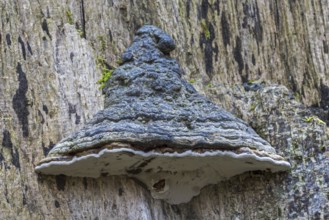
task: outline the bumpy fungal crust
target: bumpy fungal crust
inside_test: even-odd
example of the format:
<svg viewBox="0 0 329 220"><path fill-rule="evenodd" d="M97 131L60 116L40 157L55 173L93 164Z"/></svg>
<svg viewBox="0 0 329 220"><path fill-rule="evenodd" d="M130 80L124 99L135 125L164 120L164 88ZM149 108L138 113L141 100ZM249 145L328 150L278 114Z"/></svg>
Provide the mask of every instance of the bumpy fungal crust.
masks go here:
<svg viewBox="0 0 329 220"><path fill-rule="evenodd" d="M195 89L181 77L181 71L177 61L169 57L169 53L175 48L175 43L170 36L157 27L146 25L138 30L133 43L122 55L123 64L114 71L105 86L105 109L97 113L92 120L84 128L58 143L49 154L36 168L37 172L56 175L61 174L74 176L97 177L101 175L127 175L138 179L146 184L151 191L153 197L165 200L174 204L186 202L199 193L201 188L208 184L212 184L246 171L257 170L283 171L289 169L290 164L276 154L274 148L261 138L244 122L216 105L197 93Z"/></svg>

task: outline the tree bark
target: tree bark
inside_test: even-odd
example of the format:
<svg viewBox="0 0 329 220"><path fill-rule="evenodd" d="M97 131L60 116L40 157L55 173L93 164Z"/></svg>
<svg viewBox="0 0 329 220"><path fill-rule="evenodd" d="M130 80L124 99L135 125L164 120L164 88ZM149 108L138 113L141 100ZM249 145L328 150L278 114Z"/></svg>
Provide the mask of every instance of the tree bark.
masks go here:
<svg viewBox="0 0 329 220"><path fill-rule="evenodd" d="M1 27L0 32L0 191L0 219L329 219L329 148L327 126L323 124L328 119L329 87L328 75L329 63L329 0L272 1L250 0L233 1L207 0L200 1L180 0L163 1L157 0L94 0L41 1L31 0L0 0ZM243 174L218 184L205 187L200 194L187 204L170 205L162 201L152 199L148 190L135 180L116 176L95 179L37 175L34 171L35 166L57 142L79 128L103 107L103 98L97 82L101 75L101 70L97 64L103 58L109 66L116 66L122 52L131 43L134 32L144 24L154 24L168 32L176 40L177 48L171 55L179 60L186 79L193 83L197 90L247 122L282 155L292 163L291 172L275 174L263 172L252 172ZM242 83L255 83L264 82L263 89L255 92L243 90Z"/></svg>

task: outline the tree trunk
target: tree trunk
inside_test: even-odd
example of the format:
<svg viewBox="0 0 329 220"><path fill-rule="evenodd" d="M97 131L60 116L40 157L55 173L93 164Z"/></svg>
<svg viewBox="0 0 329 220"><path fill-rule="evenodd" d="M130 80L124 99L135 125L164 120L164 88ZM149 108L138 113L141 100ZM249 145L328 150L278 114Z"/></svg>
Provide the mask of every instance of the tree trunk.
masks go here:
<svg viewBox="0 0 329 220"><path fill-rule="evenodd" d="M151 0L70 0L64 1L0 0L0 49L1 53L0 86L0 193L0 219L329 219L329 141L327 128L329 96L329 20L329 0L279 1L243 0L239 1L209 0L196 1L184 0L157 1ZM49 176L37 175L34 171L35 164L42 159L57 142L79 128L103 107L103 98L97 82L102 73L98 63L103 60L111 66L116 66L122 52L131 43L134 32L144 24L154 24L168 32L176 41L177 49L170 55L178 59L185 74L184 78L193 83L197 90L247 122L283 156L293 165L291 171L286 173L248 172L218 184L205 187L200 194L187 204L170 205L162 201L152 199L148 190L136 181L125 177L77 178L62 176ZM245 91L241 83L252 85L263 82L259 91Z"/></svg>

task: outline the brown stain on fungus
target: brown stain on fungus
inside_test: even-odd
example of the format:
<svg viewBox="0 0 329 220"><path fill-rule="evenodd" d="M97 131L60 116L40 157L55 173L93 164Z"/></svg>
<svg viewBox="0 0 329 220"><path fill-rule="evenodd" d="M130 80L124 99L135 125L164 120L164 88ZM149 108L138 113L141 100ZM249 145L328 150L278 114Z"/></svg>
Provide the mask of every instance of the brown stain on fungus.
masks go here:
<svg viewBox="0 0 329 220"><path fill-rule="evenodd" d="M158 192L163 190L166 184L166 180L164 179L162 179L158 181L152 185L153 189Z"/></svg>

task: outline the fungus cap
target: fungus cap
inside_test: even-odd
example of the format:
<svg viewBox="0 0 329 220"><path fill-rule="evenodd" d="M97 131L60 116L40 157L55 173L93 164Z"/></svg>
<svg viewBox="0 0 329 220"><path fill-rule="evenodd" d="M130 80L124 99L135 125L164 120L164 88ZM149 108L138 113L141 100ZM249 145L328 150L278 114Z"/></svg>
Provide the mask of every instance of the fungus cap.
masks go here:
<svg viewBox="0 0 329 220"><path fill-rule="evenodd" d="M173 204L188 202L191 198L199 193L201 188L209 184L214 184L243 172L255 170L284 171L290 169L290 164L277 154L270 144L257 135L245 122L222 109L201 95L188 83L181 77L181 70L176 60L169 57L169 53L175 48L174 40L166 33L154 26L147 25L139 29L132 44L122 55L123 64L115 69L104 87L105 99L105 109L97 113L94 117L85 127L58 143L36 167L37 172L45 174L57 175L62 174L70 176L95 177L110 175L126 175L142 181L149 189L154 198L161 199Z"/></svg>

